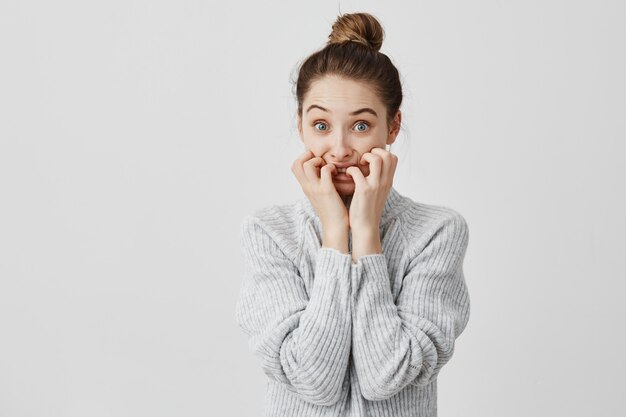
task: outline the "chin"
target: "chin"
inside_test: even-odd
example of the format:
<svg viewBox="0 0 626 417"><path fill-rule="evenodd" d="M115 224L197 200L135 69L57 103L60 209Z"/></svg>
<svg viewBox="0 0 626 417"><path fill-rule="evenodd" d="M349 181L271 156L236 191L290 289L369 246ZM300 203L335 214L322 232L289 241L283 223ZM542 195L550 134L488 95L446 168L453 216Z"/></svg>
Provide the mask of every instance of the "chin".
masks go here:
<svg viewBox="0 0 626 417"><path fill-rule="evenodd" d="M338 193L342 196L346 196L353 195L355 190L355 186L354 182L334 182L335 187Z"/></svg>

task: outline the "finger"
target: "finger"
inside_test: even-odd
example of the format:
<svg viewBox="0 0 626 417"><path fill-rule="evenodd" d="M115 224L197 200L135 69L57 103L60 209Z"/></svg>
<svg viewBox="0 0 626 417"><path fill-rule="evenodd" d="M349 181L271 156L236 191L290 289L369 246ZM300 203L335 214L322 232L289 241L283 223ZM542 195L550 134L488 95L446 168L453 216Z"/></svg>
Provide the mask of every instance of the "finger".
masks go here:
<svg viewBox="0 0 626 417"><path fill-rule="evenodd" d="M370 173L368 176L369 179L376 181L377 184L380 179L383 168L383 161L380 156L373 153L368 153L363 154L362 161L366 161L369 165L369 169Z"/></svg>
<svg viewBox="0 0 626 417"><path fill-rule="evenodd" d="M303 178L305 174L302 166L304 162L310 159L314 156L313 151L308 150L303 153L294 160L292 164L291 169L294 174L299 180Z"/></svg>
<svg viewBox="0 0 626 417"><path fill-rule="evenodd" d="M381 171L381 175L380 177L382 181L391 183L397 164L398 159L396 155L384 149L380 148L372 148L371 153L378 155L382 160L383 167Z"/></svg>
<svg viewBox="0 0 626 417"><path fill-rule="evenodd" d="M363 174L359 168L355 166L351 166L346 169L346 174L350 175L354 181L357 188L362 188L366 186L367 186L367 182Z"/></svg>
<svg viewBox="0 0 626 417"><path fill-rule="evenodd" d="M306 177L310 180L320 180L319 173L319 169L320 165L323 165L325 161L320 157L314 157L309 160L304 162L303 167Z"/></svg>
<svg viewBox="0 0 626 417"><path fill-rule="evenodd" d="M332 177L333 173L336 171L336 167L334 164L330 163L325 165L320 169L320 174L321 182L326 189L334 188Z"/></svg>
<svg viewBox="0 0 626 417"><path fill-rule="evenodd" d="M383 165L390 165L392 161L391 161L393 154L390 152L386 150L381 148L375 147L370 150L370 153L374 154L380 157L383 161Z"/></svg>
<svg viewBox="0 0 626 417"><path fill-rule="evenodd" d="M314 154L311 150L307 150L307 151L299 155L297 159L293 162L295 163L299 163L299 165L301 165L308 160L316 156Z"/></svg>

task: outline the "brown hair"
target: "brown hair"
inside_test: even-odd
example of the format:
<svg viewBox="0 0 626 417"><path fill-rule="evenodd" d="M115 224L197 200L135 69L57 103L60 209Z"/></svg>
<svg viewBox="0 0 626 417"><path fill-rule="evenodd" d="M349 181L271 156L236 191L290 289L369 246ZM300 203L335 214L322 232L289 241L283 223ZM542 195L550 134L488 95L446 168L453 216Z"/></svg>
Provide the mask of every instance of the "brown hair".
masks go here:
<svg viewBox="0 0 626 417"><path fill-rule="evenodd" d="M302 108L304 97L310 89L312 83L326 75L336 75L358 81L363 81L373 88L384 105L387 112L387 126L390 127L393 119L401 104L403 96L401 83L398 71L387 55L379 52L384 38L384 30L378 20L372 15L368 13L354 13L339 15L332 26L332 31L325 46L321 49L308 56L300 66L296 83L297 114L302 115Z"/></svg>

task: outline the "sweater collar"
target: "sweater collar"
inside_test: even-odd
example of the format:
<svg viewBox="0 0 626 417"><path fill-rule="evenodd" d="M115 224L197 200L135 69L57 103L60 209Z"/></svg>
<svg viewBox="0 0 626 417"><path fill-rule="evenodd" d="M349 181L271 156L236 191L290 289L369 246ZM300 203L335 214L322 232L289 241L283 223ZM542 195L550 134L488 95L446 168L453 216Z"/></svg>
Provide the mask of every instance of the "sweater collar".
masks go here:
<svg viewBox="0 0 626 417"><path fill-rule="evenodd" d="M381 217L381 226L398 215L402 211L405 206L405 197L401 194L392 186L389 191ZM308 213L319 220L319 217L313 206L307 196L300 198L300 202Z"/></svg>

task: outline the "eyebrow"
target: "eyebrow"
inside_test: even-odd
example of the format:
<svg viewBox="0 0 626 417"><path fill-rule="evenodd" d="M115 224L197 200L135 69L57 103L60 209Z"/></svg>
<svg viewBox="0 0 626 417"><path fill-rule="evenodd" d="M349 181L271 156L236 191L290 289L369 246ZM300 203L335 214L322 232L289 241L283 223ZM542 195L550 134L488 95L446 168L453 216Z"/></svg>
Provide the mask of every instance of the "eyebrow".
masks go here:
<svg viewBox="0 0 626 417"><path fill-rule="evenodd" d="M350 113L351 116L366 112L372 114L377 117L379 116L377 114L373 109L365 107L367 108L362 108ZM323 111L329 112L327 109L321 106L315 104L311 104L307 109L306 112L308 113L311 109L316 108L317 108Z"/></svg>

